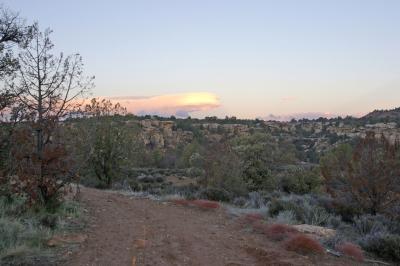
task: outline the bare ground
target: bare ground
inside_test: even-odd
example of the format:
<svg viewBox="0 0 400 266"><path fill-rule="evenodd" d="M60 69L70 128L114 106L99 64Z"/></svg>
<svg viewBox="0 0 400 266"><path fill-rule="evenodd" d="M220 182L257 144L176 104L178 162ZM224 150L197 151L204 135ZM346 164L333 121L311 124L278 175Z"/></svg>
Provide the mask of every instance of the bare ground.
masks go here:
<svg viewBox="0 0 400 266"><path fill-rule="evenodd" d="M73 252L66 261L65 265L119 265L194 265L216 266L253 265L357 265L354 261L342 258L338 259L328 255L320 256L304 256L284 250L279 243L269 241L262 235L246 230L234 219L228 216L223 209L215 210L201 210L197 208L180 206L167 202L160 202L147 199L129 197L115 193L83 188L81 195L81 199L89 213L89 225L86 231L88 238L77 251Z"/></svg>

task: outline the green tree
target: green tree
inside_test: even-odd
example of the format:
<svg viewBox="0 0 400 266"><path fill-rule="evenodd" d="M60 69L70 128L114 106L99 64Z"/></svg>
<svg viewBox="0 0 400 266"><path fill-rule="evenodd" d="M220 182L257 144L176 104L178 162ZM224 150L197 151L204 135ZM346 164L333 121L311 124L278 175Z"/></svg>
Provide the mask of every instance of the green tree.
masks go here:
<svg viewBox="0 0 400 266"><path fill-rule="evenodd" d="M273 172L283 165L291 163L295 160L294 153L291 155L288 148L284 152L280 147L280 143L271 136L263 133L255 133L251 135L239 137L232 141L233 148L243 163L242 165L243 169L243 178L249 190L259 190L264 189L271 190L275 188L277 184Z"/></svg>
<svg viewBox="0 0 400 266"><path fill-rule="evenodd" d="M128 163L131 157L130 153L134 147L133 143L135 138L132 131L126 127L124 121L119 121L118 116L126 114L126 110L119 104L113 104L108 100L98 100L94 98L89 104L85 106L85 113L89 118L90 135L87 140L90 145L88 152L88 165L100 182L100 187L111 187L113 180L121 174L122 167Z"/></svg>
<svg viewBox="0 0 400 266"><path fill-rule="evenodd" d="M220 190L221 194L242 195L247 191L246 186L242 178L243 174L242 169L242 164L240 159L236 153L228 143L224 142L222 143L213 143L208 146L204 155L200 162L196 159L200 163L204 166L204 176L200 182L205 188Z"/></svg>
<svg viewBox="0 0 400 266"><path fill-rule="evenodd" d="M312 169L306 169L295 167L284 172L283 176L280 180L280 185L282 190L289 193L305 194L318 191L318 190L322 184L323 179L322 179L319 168L316 167Z"/></svg>

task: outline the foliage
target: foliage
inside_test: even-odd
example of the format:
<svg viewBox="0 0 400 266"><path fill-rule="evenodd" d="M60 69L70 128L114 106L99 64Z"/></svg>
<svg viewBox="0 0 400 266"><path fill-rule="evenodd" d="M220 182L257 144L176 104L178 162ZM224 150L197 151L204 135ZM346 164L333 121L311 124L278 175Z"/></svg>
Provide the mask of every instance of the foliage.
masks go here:
<svg viewBox="0 0 400 266"><path fill-rule="evenodd" d="M366 235L370 234L383 233L389 231L387 224L389 223L386 218L380 215L376 216L371 215L367 214L368 215L362 215L354 219L354 221L353 225L356 231L361 235ZM386 224L385 223L386 220Z"/></svg>
<svg viewBox="0 0 400 266"><path fill-rule="evenodd" d="M216 143L208 148L204 158L204 169L205 173L204 176L200 182L200 184L204 186L227 191L233 195L231 196L239 196L244 194L246 190L242 177L242 169L240 160L230 146L226 143Z"/></svg>
<svg viewBox="0 0 400 266"><path fill-rule="evenodd" d="M400 237L398 234L380 233L370 234L366 236L360 241L360 245L367 251L371 252L382 258L388 259L396 262L400 262Z"/></svg>
<svg viewBox="0 0 400 266"><path fill-rule="evenodd" d="M282 190L288 193L305 194L317 191L320 187L322 183L322 179L318 168L314 168L310 170L300 168L292 168L285 172L280 180L280 186Z"/></svg>
<svg viewBox="0 0 400 266"><path fill-rule="evenodd" d="M220 201L227 202L231 200L231 194L227 191L223 189L213 188L214 187L210 187L200 190L199 195L200 198L204 198L210 200L216 201Z"/></svg>
<svg viewBox="0 0 400 266"><path fill-rule="evenodd" d="M58 204L62 191L66 185L73 181L76 177L73 167L73 160L66 150L65 146L57 136L53 134L52 142L47 144L43 149L40 156L36 153L36 144L32 136L32 128L27 123L14 129L11 139L12 144L9 155L12 160L9 165L8 174L4 179L3 186L6 186L4 192L27 197L30 204L40 203L45 205L50 208L55 204Z"/></svg>
<svg viewBox="0 0 400 266"><path fill-rule="evenodd" d="M393 144L386 138L382 135L379 139L374 133L368 133L366 137L360 141L353 152L348 146L342 146L325 156L321 161L321 172L325 178L328 191L337 199L352 202L358 208L370 214L385 213L393 207L400 204L400 161L399 157L400 151L400 147L398 143Z"/></svg>
<svg viewBox="0 0 400 266"><path fill-rule="evenodd" d="M123 121L118 121L118 116L125 114L126 110L118 104L113 104L108 100L100 100L93 98L90 103L85 106L85 114L88 118L81 123L82 127L81 131L86 131L90 134L85 135L85 141L83 154L86 158L87 169L91 170L88 174L94 174L100 182L98 187L111 187L113 180L121 174L122 167L128 164L130 159L132 159L135 145L136 131L126 126Z"/></svg>
<svg viewBox="0 0 400 266"><path fill-rule="evenodd" d="M291 211L295 214L296 218L299 217L300 217L303 215L299 212L301 211L298 205L299 204L294 203L290 201L279 199L273 198L269 203L269 215L272 217L278 216L280 212L287 211Z"/></svg>
<svg viewBox="0 0 400 266"><path fill-rule="evenodd" d="M271 136L263 133L256 133L251 135L236 138L232 141L232 145L243 163L243 178L248 189L252 191L264 189L271 190L276 187L276 181L272 174L273 169L283 163L294 161L294 158L288 156L289 152L284 152L278 148L280 147Z"/></svg>
<svg viewBox="0 0 400 266"><path fill-rule="evenodd" d="M308 204L304 204L302 210L303 208L304 214L304 222L307 224L321 226L326 225L329 220L331 216L325 209L319 206L313 206Z"/></svg>

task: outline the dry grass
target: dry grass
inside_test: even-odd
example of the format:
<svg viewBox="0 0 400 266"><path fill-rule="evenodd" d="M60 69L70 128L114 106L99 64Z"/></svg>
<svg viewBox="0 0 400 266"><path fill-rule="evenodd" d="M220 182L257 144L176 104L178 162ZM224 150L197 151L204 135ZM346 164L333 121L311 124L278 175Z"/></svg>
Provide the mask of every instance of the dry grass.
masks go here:
<svg viewBox="0 0 400 266"><path fill-rule="evenodd" d="M357 245L349 242L344 242L342 243L341 243L336 246L336 250L337 250L347 256L351 257L360 262L364 261L364 257L362 249Z"/></svg>
<svg viewBox="0 0 400 266"><path fill-rule="evenodd" d="M262 222L264 218L261 214L257 213L249 213L239 217L238 221L240 225L244 228L249 226L253 228L254 231L254 227L258 225L256 224L262 224ZM262 233L263 230L257 230L261 233Z"/></svg>
<svg viewBox="0 0 400 266"><path fill-rule="evenodd" d="M285 241L284 245L286 249L287 250L296 252L302 254L323 254L325 251L322 245L315 239L311 237L304 234L294 234Z"/></svg>

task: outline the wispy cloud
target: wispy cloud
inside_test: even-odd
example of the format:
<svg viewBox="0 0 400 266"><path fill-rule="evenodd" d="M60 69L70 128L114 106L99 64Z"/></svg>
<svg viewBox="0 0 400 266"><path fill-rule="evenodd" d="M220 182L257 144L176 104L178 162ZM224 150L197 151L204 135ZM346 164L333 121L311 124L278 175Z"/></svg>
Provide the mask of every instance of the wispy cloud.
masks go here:
<svg viewBox="0 0 400 266"><path fill-rule="evenodd" d="M169 116L173 115L179 117L186 117L190 115L190 113L200 111L205 111L216 108L220 106L219 98L215 94L207 92L192 92L188 93L171 94L147 97L128 96L124 97L106 97L114 103L119 102L122 106L126 107L128 112L140 115L147 115L145 114L164 116Z"/></svg>

